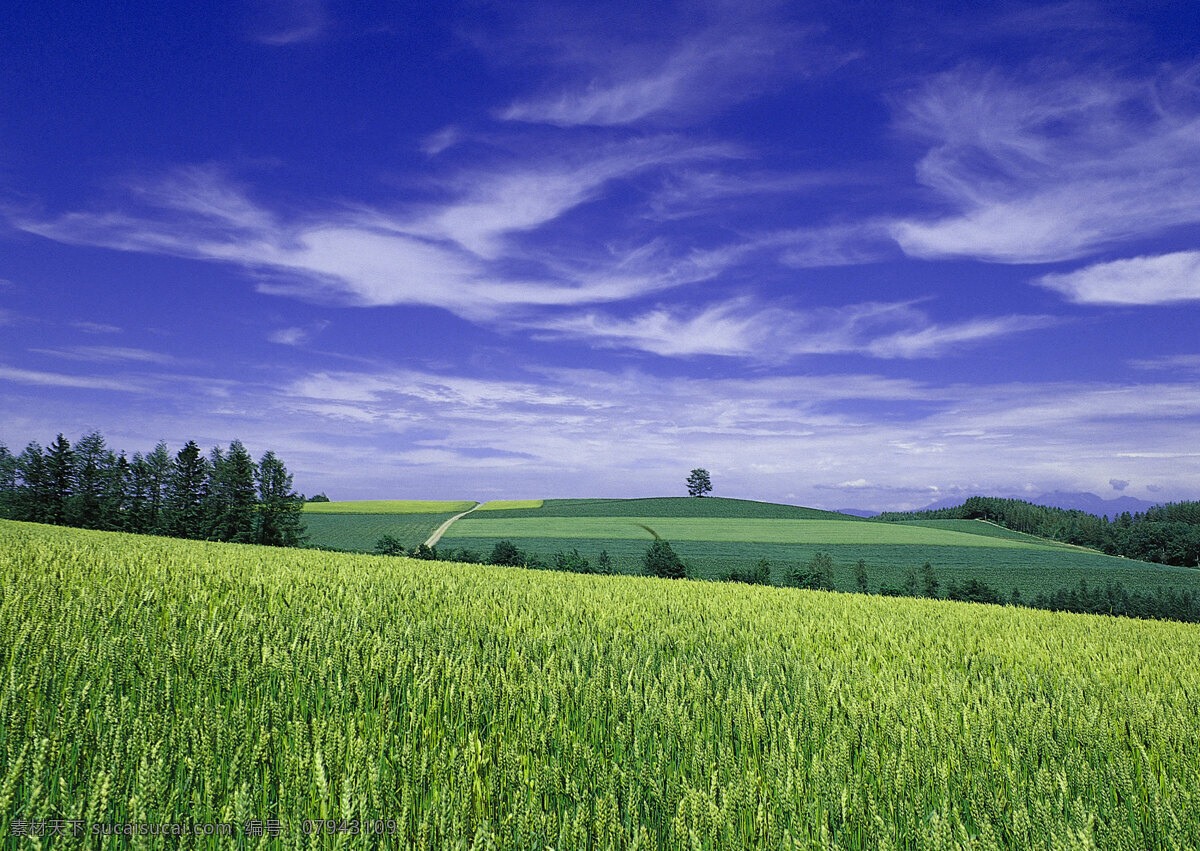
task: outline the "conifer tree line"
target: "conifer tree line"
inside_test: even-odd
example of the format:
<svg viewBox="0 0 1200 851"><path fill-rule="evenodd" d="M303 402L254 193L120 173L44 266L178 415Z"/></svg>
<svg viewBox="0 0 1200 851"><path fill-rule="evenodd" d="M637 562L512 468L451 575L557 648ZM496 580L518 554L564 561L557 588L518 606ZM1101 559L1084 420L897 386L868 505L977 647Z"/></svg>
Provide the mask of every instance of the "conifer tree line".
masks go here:
<svg viewBox="0 0 1200 851"><path fill-rule="evenodd" d="M912 512L884 512L876 520L899 521L922 519L983 519L1016 531L1096 549L1111 555L1175 566L1200 566L1200 501L1188 501L1162 504L1138 513L1125 512L1111 519L1079 511L1038 505L1021 500L980 497L971 497L958 507Z"/></svg>
<svg viewBox="0 0 1200 851"><path fill-rule="evenodd" d="M297 547L305 538L301 515L303 498L292 491L292 477L282 460L269 450L256 463L239 439L204 456L196 442L190 441L173 457L164 441L145 454L137 452L130 458L109 448L99 431L84 434L73 446L61 432L46 449L33 441L17 456L0 442L0 517L16 520L195 539Z"/></svg>

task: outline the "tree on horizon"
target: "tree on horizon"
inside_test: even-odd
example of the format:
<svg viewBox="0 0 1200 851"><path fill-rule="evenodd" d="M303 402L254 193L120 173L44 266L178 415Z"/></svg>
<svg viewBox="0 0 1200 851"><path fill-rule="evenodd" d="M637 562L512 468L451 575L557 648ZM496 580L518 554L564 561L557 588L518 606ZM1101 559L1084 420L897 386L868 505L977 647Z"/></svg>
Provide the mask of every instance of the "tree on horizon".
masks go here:
<svg viewBox="0 0 1200 851"><path fill-rule="evenodd" d="M709 472L705 469L701 468L696 468L691 471L689 476L686 481L689 497L703 497L713 489Z"/></svg>

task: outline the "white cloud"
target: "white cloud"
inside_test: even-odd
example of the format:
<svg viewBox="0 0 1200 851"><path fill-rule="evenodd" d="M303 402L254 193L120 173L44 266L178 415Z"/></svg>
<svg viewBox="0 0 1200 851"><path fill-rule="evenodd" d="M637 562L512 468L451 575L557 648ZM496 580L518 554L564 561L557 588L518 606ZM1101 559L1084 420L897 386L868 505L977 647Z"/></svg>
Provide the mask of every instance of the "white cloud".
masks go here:
<svg viewBox="0 0 1200 851"><path fill-rule="evenodd" d="M0 365L0 380L37 386L127 392L139 392L145 389L144 384L135 381L101 376L80 376L16 368Z"/></svg>
<svg viewBox="0 0 1200 851"><path fill-rule="evenodd" d="M65 359L89 362L126 362L167 364L175 362L175 358L171 355L144 349L131 347L97 346L72 346L61 349L32 348L30 351Z"/></svg>
<svg viewBox="0 0 1200 851"><path fill-rule="evenodd" d="M70 323L72 327L76 328L90 334L112 334L121 333L123 329L114 325L84 321L79 321Z"/></svg>
<svg viewBox="0 0 1200 851"><path fill-rule="evenodd" d="M23 230L63 242L237 264L261 276L259 289L267 293L369 306L412 304L438 306L474 321L533 306L577 305L634 297L711 276L733 257L719 250L672 256L653 243L620 257L609 254L606 263L582 258L559 259L548 250L523 254L523 265L542 265L541 273L521 277L506 268L512 256L498 256L509 233L541 227L587 199L606 181L657 164L722 155L717 147L686 148L659 138L616 148L574 165L560 163L461 180L460 197L420 216L339 210L289 224L254 203L216 168L188 168L164 180L136 185L136 196L147 208L146 213L69 213L54 219L22 219L13 223Z"/></svg>
<svg viewBox="0 0 1200 851"><path fill-rule="evenodd" d="M327 17L322 0L253 0L261 20L254 27L252 38L261 43L274 46L284 46L314 40L322 34L327 23Z"/></svg>
<svg viewBox="0 0 1200 851"><path fill-rule="evenodd" d="M1200 300L1200 251L1188 251L1156 256L1142 256L1095 264L1073 272L1048 274L1036 279L1035 284L1063 293L1070 301L1080 304L1155 305Z"/></svg>
<svg viewBox="0 0 1200 851"><path fill-rule="evenodd" d="M1129 364L1135 368L1147 370L1162 370L1184 372L1200 372L1200 354L1184 354L1180 355L1170 355L1149 359L1137 359L1129 361Z"/></svg>
<svg viewBox="0 0 1200 851"><path fill-rule="evenodd" d="M749 299L737 299L690 311L662 307L624 319L596 312L549 318L538 323L541 338L568 337L592 340L594 345L635 349L669 357L707 355L747 357L766 362L778 362L802 355L859 354L882 358L910 358L933 357L960 346L1047 326L1053 320L1040 316L1011 316L979 319L943 324L935 323L909 303L862 303L844 307L801 311L761 306Z"/></svg>
<svg viewBox="0 0 1200 851"><path fill-rule="evenodd" d="M443 206L427 217L408 226L409 232L431 237L450 239L479 256L491 259L502 253L507 235L534 229L599 196L605 185L615 179L629 176L648 168L730 156L730 149L720 146L686 146L671 138L649 138L619 145L589 149L585 157L559 159L545 157L535 165L501 172L469 173L455 179L461 197Z"/></svg>
<svg viewBox="0 0 1200 851"><path fill-rule="evenodd" d="M911 218L894 222L891 233L909 255L928 258L961 256L1008 263L1048 262L1076 258L1104 246L1182 224L1200 222L1200 105L1187 73L1150 81L1128 81L1101 73L1047 79L1045 71L1018 79L969 68L938 76L902 105L900 127L934 144L918 165L917 178L936 193L952 212L932 219Z"/></svg>
<svg viewBox="0 0 1200 851"><path fill-rule="evenodd" d="M396 444L456 451L437 472L453 488L465 481L495 497L520 492L562 496L587 494L619 496L672 494L698 459L717 472L720 493L768 500L791 493L801 503L841 507L847 497L881 507L927 504L930 493L1015 493L1028 482L1037 490L1100 490L1110 478L1148 475L1179 492L1200 468L1189 430L1178 426L1200 416L1200 390L1191 385L1166 383L1143 386L1064 383L949 386L860 374L685 378L659 376L635 370L619 373L575 369L544 371L538 378L495 380L412 371L318 373L285 388L281 404L313 412L304 405L334 406L327 415L330 429L366 429L380 442L384 433L402 434ZM480 470L466 456L471 452L525 458L520 465L490 474ZM426 456L390 459L377 474L381 481L432 475L401 471ZM320 422L309 422L308 431L320 431Z"/></svg>
<svg viewBox="0 0 1200 851"><path fill-rule="evenodd" d="M316 335L329 325L329 321L319 321L302 327L296 326L277 329L267 334L268 341L282 345L295 346L305 345Z"/></svg>
<svg viewBox="0 0 1200 851"><path fill-rule="evenodd" d="M431 158L456 145L464 139L463 131L455 125L449 125L423 139L420 146L421 150Z"/></svg>
<svg viewBox="0 0 1200 851"><path fill-rule="evenodd" d="M715 111L787 76L808 73L836 65L846 60L811 44L808 34L780 21L754 17L755 12L747 9L743 15L730 15L706 29L679 36L671 43L608 43L576 47L567 63L580 67L584 82L531 98L519 99L495 114L502 120L550 124L562 127L627 125L666 115L679 116Z"/></svg>

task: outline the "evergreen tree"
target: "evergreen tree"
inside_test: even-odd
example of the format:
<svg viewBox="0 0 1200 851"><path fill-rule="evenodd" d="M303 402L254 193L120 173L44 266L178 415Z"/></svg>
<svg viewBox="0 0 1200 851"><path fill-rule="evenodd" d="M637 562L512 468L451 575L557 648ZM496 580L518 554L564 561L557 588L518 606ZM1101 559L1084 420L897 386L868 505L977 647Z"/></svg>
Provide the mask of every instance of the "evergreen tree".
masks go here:
<svg viewBox="0 0 1200 851"><path fill-rule="evenodd" d="M834 590L834 565L832 557L828 553L817 552L807 565L798 565L792 569L790 577L790 584L796 587L820 590Z"/></svg>
<svg viewBox="0 0 1200 851"><path fill-rule="evenodd" d="M208 533L211 539L241 543L252 543L255 539L256 506L258 499L256 484L256 467L251 456L239 440L234 440L225 454L215 447L211 454L212 482L209 490L207 518L209 525Z"/></svg>
<svg viewBox="0 0 1200 851"><path fill-rule="evenodd" d="M939 583L931 563L926 561L921 569L924 597L934 598L938 597L938 593Z"/></svg>
<svg viewBox="0 0 1200 851"><path fill-rule="evenodd" d="M201 454L198 445L193 441L189 441L178 454L174 462L165 507L165 523L168 534L176 537L201 538L205 536L205 521L203 509L208 479L208 464Z"/></svg>
<svg viewBox="0 0 1200 851"><path fill-rule="evenodd" d="M298 546L306 537L301 515L303 504L300 496L292 490L292 475L288 473L284 463L269 450L260 459L257 477L260 504L257 513L256 539L258 543L275 546Z"/></svg>
<svg viewBox="0 0 1200 851"><path fill-rule="evenodd" d="M45 468L48 487L46 493L44 522L63 525L67 520L67 508L75 492L76 476L76 466L75 457L68 440L60 432L45 453Z"/></svg>
<svg viewBox="0 0 1200 851"><path fill-rule="evenodd" d="M913 597L918 596L919 586L919 581L917 572L915 568L909 567L906 572L903 585L904 595Z"/></svg>
<svg viewBox="0 0 1200 851"><path fill-rule="evenodd" d="M377 554L391 556L404 556L406 552L405 548L401 541L390 534L386 534L376 541L374 550Z"/></svg>
<svg viewBox="0 0 1200 851"><path fill-rule="evenodd" d="M96 431L86 433L76 444L74 451L77 480L77 491L70 505L69 522L73 525L95 529L114 529L120 524L119 518L108 515L113 509L111 495L114 488L112 481L116 460L102 435Z"/></svg>
<svg viewBox="0 0 1200 851"><path fill-rule="evenodd" d="M11 518L16 507L17 495L17 459L2 441L0 444L0 517Z"/></svg>
<svg viewBox="0 0 1200 851"><path fill-rule="evenodd" d="M578 552L577 548L572 548L569 552L565 553L561 552L556 553L554 563L554 568L561 571L579 573L592 573L593 571L588 559Z"/></svg>
<svg viewBox="0 0 1200 851"><path fill-rule="evenodd" d="M20 480L13 519L44 523L48 521L51 485L42 448L37 442L30 442L16 459L17 474Z"/></svg>
<svg viewBox="0 0 1200 851"><path fill-rule="evenodd" d="M603 575L609 575L613 573L613 567L611 559L606 549L602 549L598 557L596 567L596 572Z"/></svg>
<svg viewBox="0 0 1200 851"><path fill-rule="evenodd" d="M106 528L124 531L130 531L130 511L132 495L132 466L123 451L118 454L106 480L106 487L102 502L102 515L105 519Z"/></svg>
<svg viewBox="0 0 1200 851"><path fill-rule="evenodd" d="M145 458L149 480L148 494L149 500L148 514L150 523L145 529L167 535L169 524L167 514L168 497L171 490L174 466L166 443L161 440Z"/></svg>
<svg viewBox="0 0 1200 851"><path fill-rule="evenodd" d="M648 575L662 578L679 579L686 578L687 570L685 565L666 540L656 538L646 551L644 558L644 572Z"/></svg>
<svg viewBox="0 0 1200 851"><path fill-rule="evenodd" d="M129 531L139 533L146 533L154 531L156 519L153 512L153 482L151 470L146 458L139 453L135 453L129 466L127 497L127 515L124 528Z"/></svg>
<svg viewBox="0 0 1200 851"><path fill-rule="evenodd" d="M868 593L868 578L865 559L860 559L855 568L855 579L858 590L862 593Z"/></svg>
<svg viewBox="0 0 1200 851"><path fill-rule="evenodd" d="M526 554L517 547L513 542L506 540L501 540L496 542L486 562L491 565L514 566L523 566L526 562Z"/></svg>

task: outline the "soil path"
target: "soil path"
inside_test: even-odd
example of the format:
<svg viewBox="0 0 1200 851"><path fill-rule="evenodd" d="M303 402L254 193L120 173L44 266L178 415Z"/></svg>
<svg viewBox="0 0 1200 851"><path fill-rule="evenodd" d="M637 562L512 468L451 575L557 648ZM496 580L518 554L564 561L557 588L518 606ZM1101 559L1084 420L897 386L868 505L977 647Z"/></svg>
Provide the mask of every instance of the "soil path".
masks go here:
<svg viewBox="0 0 1200 851"><path fill-rule="evenodd" d="M479 503L470 509L452 517L445 521L430 537L425 543L426 546L433 547L438 543L454 522L481 507L485 503Z"/></svg>

